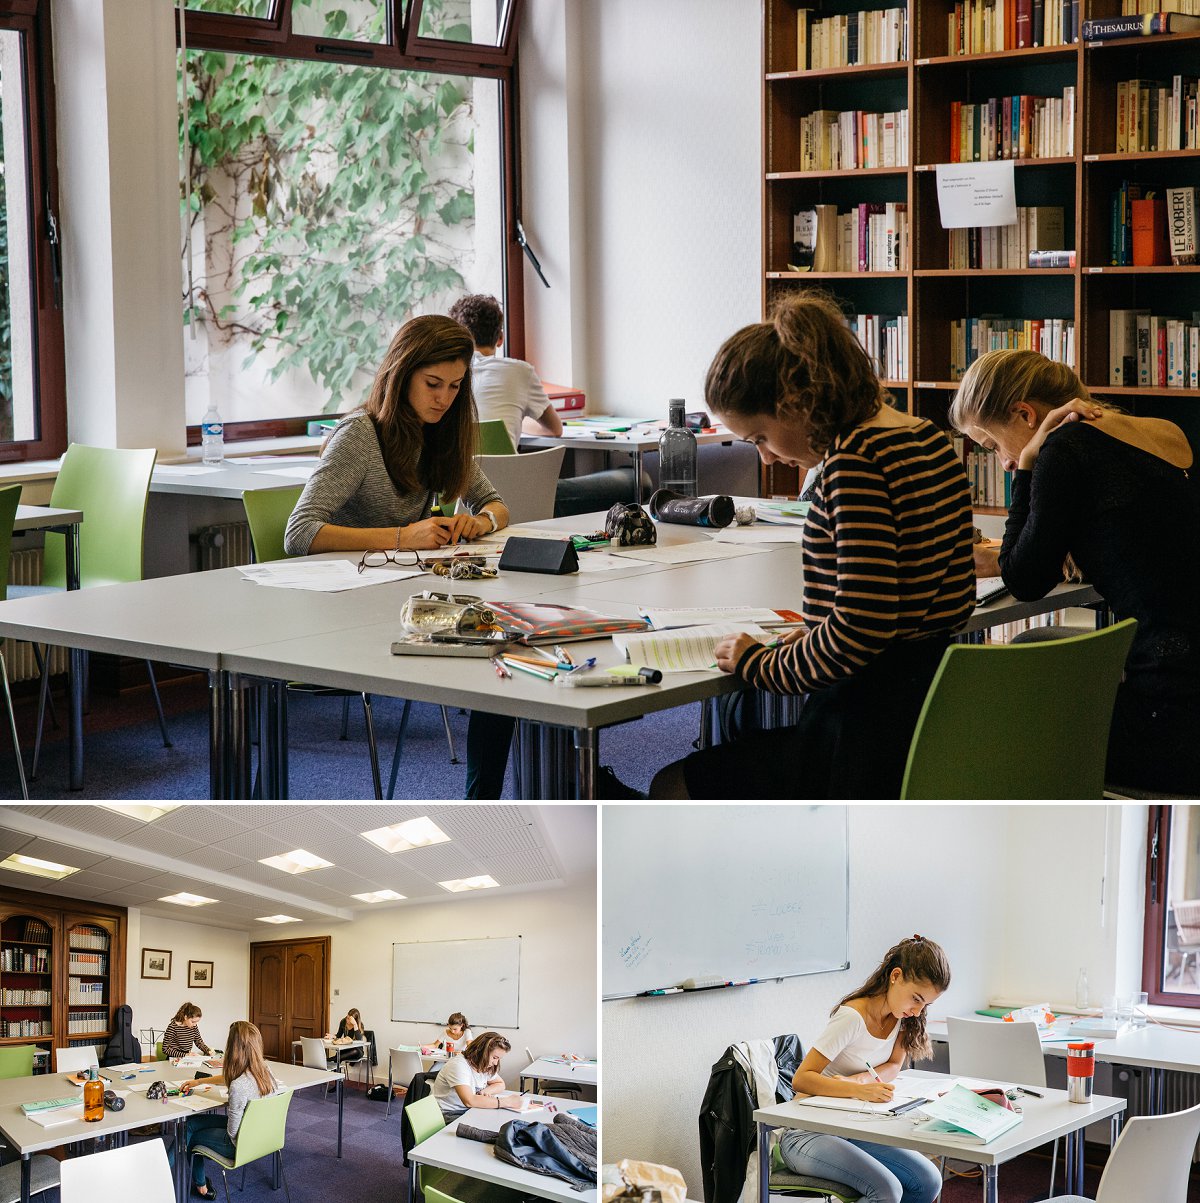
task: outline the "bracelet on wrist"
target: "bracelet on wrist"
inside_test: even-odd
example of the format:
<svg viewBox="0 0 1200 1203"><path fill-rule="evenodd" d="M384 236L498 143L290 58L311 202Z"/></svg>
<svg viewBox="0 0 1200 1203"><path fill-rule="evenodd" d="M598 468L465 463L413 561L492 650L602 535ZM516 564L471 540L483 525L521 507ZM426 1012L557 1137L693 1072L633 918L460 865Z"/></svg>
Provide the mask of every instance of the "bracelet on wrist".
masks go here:
<svg viewBox="0 0 1200 1203"><path fill-rule="evenodd" d="M402 525L398 525L396 533L395 547L394 550L398 552L402 550L401 545L404 527Z"/></svg>
<svg viewBox="0 0 1200 1203"><path fill-rule="evenodd" d="M498 518L494 511L485 508L481 512L480 516L486 517L490 523L490 533L496 532L499 528Z"/></svg>

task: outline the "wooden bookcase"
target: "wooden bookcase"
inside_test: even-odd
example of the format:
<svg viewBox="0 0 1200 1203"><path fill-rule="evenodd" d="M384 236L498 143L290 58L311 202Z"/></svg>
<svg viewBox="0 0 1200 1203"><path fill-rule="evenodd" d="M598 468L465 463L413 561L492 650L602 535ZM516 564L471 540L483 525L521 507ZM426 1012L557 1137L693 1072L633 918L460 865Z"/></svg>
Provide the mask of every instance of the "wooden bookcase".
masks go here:
<svg viewBox="0 0 1200 1203"><path fill-rule="evenodd" d="M92 1043L102 1050L112 1033L114 1009L125 1002L126 912L122 909L26 891L0 889L0 1045L33 1044L45 1049Z"/></svg>
<svg viewBox="0 0 1200 1203"><path fill-rule="evenodd" d="M1109 381L1109 310L1144 307L1181 316L1200 309L1200 267L1109 267L1112 194L1125 179L1155 187L1200 185L1200 150L1114 154L1117 82L1200 72L1200 34L1170 35L966 55L947 55L947 21L954 0L913 0L909 7L909 62L803 71L797 69L797 12L805 8L819 17L859 10L858 0L763 0L763 312L786 290L816 286L833 294L848 310L909 314L908 379L885 381L899 407L943 424L957 385L950 377L950 322L974 316L1071 318L1075 323L1077 369L1090 391L1133 412L1171 418L1200 446L1200 389L1114 388ZM948 267L948 233L940 227L935 166L950 159L950 102L975 102L1011 94L1058 95L1066 85L1075 87L1074 155L1015 161L1017 206L1054 205L1064 208L1065 246L1077 251L1074 269L952 270ZM910 240L907 271L800 274L787 270L795 212L819 204L853 205L888 201L907 202ZM799 172L798 119L818 109L883 111L908 109L910 161L904 168ZM795 491L794 472L777 467L762 474L763 493ZM1120 0L1081 0L1081 19L1120 15Z"/></svg>

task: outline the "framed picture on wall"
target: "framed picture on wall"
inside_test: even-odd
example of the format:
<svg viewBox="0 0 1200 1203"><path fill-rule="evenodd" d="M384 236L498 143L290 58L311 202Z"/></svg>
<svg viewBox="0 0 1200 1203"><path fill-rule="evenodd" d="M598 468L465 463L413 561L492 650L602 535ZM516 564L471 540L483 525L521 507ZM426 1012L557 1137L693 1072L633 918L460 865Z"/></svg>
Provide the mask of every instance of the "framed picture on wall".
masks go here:
<svg viewBox="0 0 1200 1203"><path fill-rule="evenodd" d="M189 960L188 965L188 980L187 984L189 989L211 988L213 984L213 961L199 961Z"/></svg>
<svg viewBox="0 0 1200 1203"><path fill-rule="evenodd" d="M170 980L172 971L172 951L148 948L142 948L141 978L146 979Z"/></svg>

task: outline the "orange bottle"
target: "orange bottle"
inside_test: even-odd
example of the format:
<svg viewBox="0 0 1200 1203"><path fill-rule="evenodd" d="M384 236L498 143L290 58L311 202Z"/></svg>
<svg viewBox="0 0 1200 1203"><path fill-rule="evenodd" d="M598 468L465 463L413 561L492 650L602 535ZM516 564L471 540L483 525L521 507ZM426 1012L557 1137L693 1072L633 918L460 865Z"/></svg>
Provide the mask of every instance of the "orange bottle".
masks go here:
<svg viewBox="0 0 1200 1203"><path fill-rule="evenodd" d="M98 1121L104 1118L104 1082L99 1078L97 1069L93 1065L90 1069L90 1075L83 1088L84 1120L90 1122Z"/></svg>

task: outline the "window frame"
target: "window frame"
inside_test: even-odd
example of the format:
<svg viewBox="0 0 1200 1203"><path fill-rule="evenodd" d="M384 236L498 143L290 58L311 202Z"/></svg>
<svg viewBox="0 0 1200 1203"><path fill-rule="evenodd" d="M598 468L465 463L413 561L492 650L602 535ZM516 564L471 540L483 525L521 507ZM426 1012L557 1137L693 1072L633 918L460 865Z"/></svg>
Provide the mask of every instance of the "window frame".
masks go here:
<svg viewBox="0 0 1200 1203"><path fill-rule="evenodd" d="M1143 955L1142 989L1146 992L1150 1004L1200 1009L1200 993L1167 992L1160 988L1162 969L1164 963L1167 904L1165 884L1169 878L1173 807L1165 804L1150 807L1147 843L1147 857Z"/></svg>
<svg viewBox="0 0 1200 1203"><path fill-rule="evenodd" d="M381 0L387 7L388 41L373 43L296 34L291 31L292 0L273 0L269 18L255 18L186 10L187 51L221 52L496 79L500 90L501 205L503 216L503 278L501 302L506 316L505 332L507 352L520 359L525 353L523 254L518 241L520 154L516 43L522 0L508 0L503 43L494 47L412 36L404 24L406 0ZM224 423L225 443L256 439L305 435L309 420L328 419L329 414L319 413L306 416ZM414 30L419 27L422 0L407 0ZM202 441L198 424L186 427L187 445L197 445ZM176 51L180 43L179 10L175 6Z"/></svg>
<svg viewBox="0 0 1200 1203"><path fill-rule="evenodd" d="M34 405L39 436L31 440L0 442L0 462L20 462L58 457L67 447L65 344L63 331L61 225L59 218L58 183L51 16L49 0L10 0L0 12L0 29L21 33L25 78L22 100L26 139L24 148L29 186L28 209L32 272L29 280L34 351Z"/></svg>

